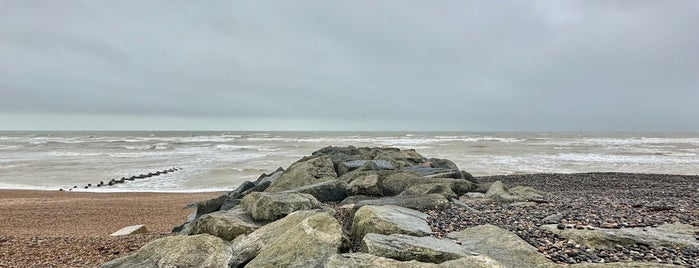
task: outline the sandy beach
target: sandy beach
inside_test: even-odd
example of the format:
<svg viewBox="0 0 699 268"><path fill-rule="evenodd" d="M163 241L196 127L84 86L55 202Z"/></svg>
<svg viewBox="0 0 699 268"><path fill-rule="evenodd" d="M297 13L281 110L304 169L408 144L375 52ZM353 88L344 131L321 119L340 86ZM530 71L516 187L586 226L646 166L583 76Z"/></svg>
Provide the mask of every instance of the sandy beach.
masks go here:
<svg viewBox="0 0 699 268"><path fill-rule="evenodd" d="M221 195L217 192L200 193L97 193L22 190L0 190L0 267L93 267L102 262L129 254L149 241L168 235L173 227L183 223L191 210L182 209L188 204ZM143 223L149 230L148 234L123 237L110 237L111 233L124 227Z"/></svg>

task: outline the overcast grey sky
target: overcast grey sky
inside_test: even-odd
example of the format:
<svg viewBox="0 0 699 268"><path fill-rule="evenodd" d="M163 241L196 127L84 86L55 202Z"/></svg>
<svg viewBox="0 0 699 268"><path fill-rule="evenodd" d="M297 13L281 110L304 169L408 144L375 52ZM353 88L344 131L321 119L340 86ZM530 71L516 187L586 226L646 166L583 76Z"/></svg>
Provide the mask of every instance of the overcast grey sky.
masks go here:
<svg viewBox="0 0 699 268"><path fill-rule="evenodd" d="M0 0L0 129L101 129L266 130L387 130L620 131L699 131L699 1L460 1L18 1Z"/></svg>

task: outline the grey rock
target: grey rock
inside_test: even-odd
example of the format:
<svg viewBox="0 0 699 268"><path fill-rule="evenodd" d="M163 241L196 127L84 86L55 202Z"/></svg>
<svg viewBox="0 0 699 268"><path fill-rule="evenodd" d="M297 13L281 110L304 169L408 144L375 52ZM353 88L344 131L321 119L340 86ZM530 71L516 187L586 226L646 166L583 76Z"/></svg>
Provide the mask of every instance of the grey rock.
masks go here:
<svg viewBox="0 0 699 268"><path fill-rule="evenodd" d="M396 168L389 161L385 160L353 160L341 162L337 164L337 173L339 177L349 172L357 170L358 171L381 170L392 170Z"/></svg>
<svg viewBox="0 0 699 268"><path fill-rule="evenodd" d="M353 217L351 229L353 239L361 240L367 233L387 234L403 234L415 236L425 236L432 233L430 226L426 222L428 215L418 211L402 207L388 205L384 206L374 206L368 205L360 208L356 211Z"/></svg>
<svg viewBox="0 0 699 268"><path fill-rule="evenodd" d="M558 223L563 219L564 215L560 214L552 214L542 219L542 222L546 224L556 224Z"/></svg>
<svg viewBox="0 0 699 268"><path fill-rule="evenodd" d="M429 178L421 177L419 174L411 172L397 172L386 177L382 182L382 190L385 195L390 196L399 194L412 186L423 184L435 184L433 183L442 184L449 188L458 195L464 194L473 190L475 186L473 183L463 179L443 178Z"/></svg>
<svg viewBox="0 0 699 268"><path fill-rule="evenodd" d="M480 211L457 199L452 198L451 200L453 204L454 204L465 209L469 212L475 214L479 214L482 212Z"/></svg>
<svg viewBox="0 0 699 268"><path fill-rule="evenodd" d="M375 174L367 175L355 179L350 182L347 188L347 195L355 195L378 196L383 196L380 184L379 175Z"/></svg>
<svg viewBox="0 0 699 268"><path fill-rule="evenodd" d="M297 211L277 221L271 223L247 235L238 236L232 243L234 255L230 264L232 268L244 265L248 267L322 267L330 257L337 253L342 243L342 229L336 219L326 212L312 211Z"/></svg>
<svg viewBox="0 0 699 268"><path fill-rule="evenodd" d="M442 183L427 183L421 184L411 186L404 191L399 194L402 195L418 195L435 194L439 194L443 196L448 199L457 197L457 194L452 191L448 184Z"/></svg>
<svg viewBox="0 0 699 268"><path fill-rule="evenodd" d="M226 268L234 255L229 245L220 238L206 234L201 235L187 236L170 236L155 240L145 245L133 255L123 257L110 261L99 266L101 268L110 268L151 267L197 267Z"/></svg>
<svg viewBox="0 0 699 268"><path fill-rule="evenodd" d="M439 239L432 237L416 237L399 234L385 235L370 233L363 237L361 247L363 252L382 257L390 258L402 261L407 261L414 260L433 263L438 263L478 255L468 251L452 241L444 239Z"/></svg>
<svg viewBox="0 0 699 268"><path fill-rule="evenodd" d="M315 197L318 201L323 202L339 202L343 200L348 196L346 191L347 185L344 181L338 180L333 180L331 181L323 182L304 186L281 192L286 193L302 193L311 195Z"/></svg>
<svg viewBox="0 0 699 268"><path fill-rule="evenodd" d="M148 233L148 231L145 225L135 225L131 226L125 227L111 234L110 236L124 236L134 234L139 234Z"/></svg>
<svg viewBox="0 0 699 268"><path fill-rule="evenodd" d="M524 268L533 267L549 267L554 264L539 252L532 246L516 235L506 230L492 225L487 224L465 229L459 232L448 233L447 237L458 241L467 250L482 254L498 261L506 267L520 267Z"/></svg>
<svg viewBox="0 0 699 268"><path fill-rule="evenodd" d="M465 193L462 197L462 198L471 199L482 199L486 198L485 195L485 193L475 192L468 192L470 193Z"/></svg>
<svg viewBox="0 0 699 268"><path fill-rule="evenodd" d="M355 204L356 204L360 202L361 201L368 200L372 200L379 199L376 197L361 195L356 195L354 196L350 196L345 199L338 204L342 206L346 205Z"/></svg>
<svg viewBox="0 0 699 268"><path fill-rule="evenodd" d="M485 194L486 198L488 198L498 202L510 203L515 202L525 201L525 199L521 197L516 196L512 194L508 191L508 187L500 181L496 181L490 186L488 190Z"/></svg>
<svg viewBox="0 0 699 268"><path fill-rule="evenodd" d="M239 185L236 189L228 193L228 196L232 199L237 199L242 198L241 194L246 191L256 186L256 184L252 182L248 181L245 181Z"/></svg>
<svg viewBox="0 0 699 268"><path fill-rule="evenodd" d="M520 186L515 186L517 187L510 188L509 191L511 194L527 200L543 199L545 194L544 192L530 187Z"/></svg>
<svg viewBox="0 0 699 268"><path fill-rule="evenodd" d="M242 209L237 209L230 211L220 211L204 215L198 219L190 223L182 230L181 234L191 235L202 234L206 233L223 239L228 241L232 240L238 236L244 234L248 234L261 227L261 225L253 221L251 217L245 213Z"/></svg>
<svg viewBox="0 0 699 268"><path fill-rule="evenodd" d="M195 210L193 213L193 219L199 218L200 216L217 211L219 211L222 205L231 199L228 195L221 195L221 196L211 199L199 202L189 206L188 207L194 206Z"/></svg>
<svg viewBox="0 0 699 268"><path fill-rule="evenodd" d="M278 168L278 169L268 175L268 174L263 173L254 183L255 185L259 185L266 182L270 182L271 183L275 181L282 175L285 170L281 167Z"/></svg>
<svg viewBox="0 0 699 268"><path fill-rule="evenodd" d="M279 219L297 210L307 210L321 208L321 203L312 196L308 194L282 192L278 193L257 192L249 194L242 199L241 205L252 218L256 221L270 221Z"/></svg>
<svg viewBox="0 0 699 268"><path fill-rule="evenodd" d="M391 205L409 208L423 211L429 209L444 209L449 207L449 201L444 196L437 194L430 194L426 195L406 195L390 197L386 197L378 199L365 200L357 202L357 208L366 205Z"/></svg>
<svg viewBox="0 0 699 268"><path fill-rule="evenodd" d="M542 225L540 228L551 232L567 239L572 239L581 244L594 249L601 248L612 248L616 245L629 246L635 244L645 244L654 247L675 247L677 246L699 248L699 241L694 238L695 232L699 232L699 228L686 224L665 224L661 225L656 228L650 227L623 228L619 229L596 228L593 230L586 229L580 230L572 228L558 229L556 225L552 224L550 225Z"/></svg>
<svg viewBox="0 0 699 268"><path fill-rule="evenodd" d="M398 169L416 165L427 162L426 158L419 154L413 149L403 150L397 150L382 150L373 160L385 160L390 161L392 165Z"/></svg>
<svg viewBox="0 0 699 268"><path fill-rule="evenodd" d="M337 175L335 171L333 163L329 157L325 156L316 157L308 158L293 164L274 182L264 191L271 192L278 192L288 190L299 187L337 179Z"/></svg>
<svg viewBox="0 0 699 268"><path fill-rule="evenodd" d="M345 254L338 254L330 257L324 267L329 268L392 268L396 267L407 268L498 268L505 267L496 261L484 256L469 256L437 264L414 261L400 261L365 253L347 253Z"/></svg>

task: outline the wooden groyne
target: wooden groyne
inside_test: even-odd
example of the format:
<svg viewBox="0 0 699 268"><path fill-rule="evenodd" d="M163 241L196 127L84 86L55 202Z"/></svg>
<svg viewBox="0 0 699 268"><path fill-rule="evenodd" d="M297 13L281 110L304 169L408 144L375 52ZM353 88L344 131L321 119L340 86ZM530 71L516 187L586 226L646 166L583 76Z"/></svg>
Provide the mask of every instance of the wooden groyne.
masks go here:
<svg viewBox="0 0 699 268"><path fill-rule="evenodd" d="M91 187L104 187L111 186L127 182L128 181L132 181L140 179L144 179L154 177L161 175L179 171L183 169L177 168L173 167L173 168L151 172L144 174L135 175L127 177L122 177L119 179L112 179L106 182L104 181L100 181L95 184L89 183L82 188L87 189ZM76 185L71 188L68 188L68 191L73 191L71 190L76 189L79 187ZM60 188L59 191L66 191L62 188Z"/></svg>

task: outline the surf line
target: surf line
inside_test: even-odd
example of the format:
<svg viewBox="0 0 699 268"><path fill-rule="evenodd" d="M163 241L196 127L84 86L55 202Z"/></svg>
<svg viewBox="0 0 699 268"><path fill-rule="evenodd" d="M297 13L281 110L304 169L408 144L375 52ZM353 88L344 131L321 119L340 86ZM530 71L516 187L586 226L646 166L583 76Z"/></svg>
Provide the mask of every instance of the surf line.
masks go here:
<svg viewBox="0 0 699 268"><path fill-rule="evenodd" d="M128 177L123 177L119 179L112 179L106 183L103 181L99 181L101 182L95 184L96 187L101 187L112 186L118 184L124 183L127 181L133 181L137 179L143 179L153 177L178 171L182 170L182 168L177 168L173 167L173 168L162 170L163 171L150 172L146 174L141 174ZM84 189L88 189L94 185L90 183L84 186ZM71 190L76 189L79 187L76 185L71 188L68 188L68 191L73 191ZM59 191L66 191L62 188L60 188Z"/></svg>

